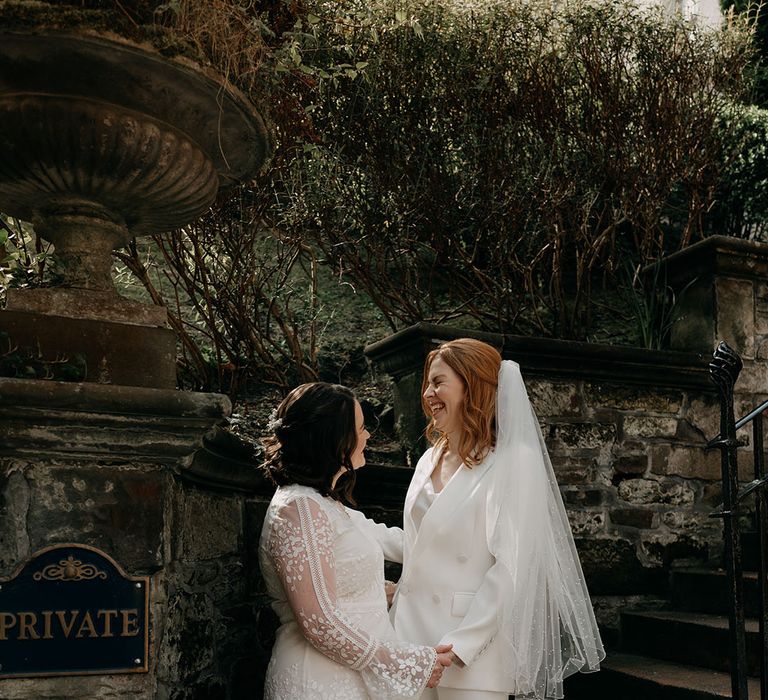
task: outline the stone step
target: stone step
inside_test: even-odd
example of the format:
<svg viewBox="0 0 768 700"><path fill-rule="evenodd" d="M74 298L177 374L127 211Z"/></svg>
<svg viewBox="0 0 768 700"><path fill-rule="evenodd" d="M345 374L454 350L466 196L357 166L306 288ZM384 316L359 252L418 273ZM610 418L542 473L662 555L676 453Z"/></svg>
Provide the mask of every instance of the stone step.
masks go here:
<svg viewBox="0 0 768 700"><path fill-rule="evenodd" d="M730 674L626 653L610 654L602 664L600 673L577 674L566 680L564 696L569 700L719 700L732 697ZM758 679L749 679L749 697L756 700L760 697Z"/></svg>
<svg viewBox="0 0 768 700"><path fill-rule="evenodd" d="M674 608L680 610L727 615L729 608L729 597L727 577L723 569L686 568L673 571L671 582L671 599ZM760 595L758 573L749 571L743 575L745 614L749 617L758 617L760 609Z"/></svg>
<svg viewBox="0 0 768 700"><path fill-rule="evenodd" d="M714 670L727 671L729 667L729 633L727 617L713 614L681 611L624 611L621 615L622 650L630 653ZM752 676L759 673L760 650L757 620L748 619L746 623L746 638L748 671Z"/></svg>

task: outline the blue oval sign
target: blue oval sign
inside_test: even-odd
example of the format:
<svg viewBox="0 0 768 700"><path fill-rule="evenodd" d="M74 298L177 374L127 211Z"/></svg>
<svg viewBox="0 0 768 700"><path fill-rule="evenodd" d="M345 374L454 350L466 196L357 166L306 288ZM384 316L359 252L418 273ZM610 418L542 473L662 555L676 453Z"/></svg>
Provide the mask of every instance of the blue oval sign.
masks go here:
<svg viewBox="0 0 768 700"><path fill-rule="evenodd" d="M149 631L149 577L128 577L113 559L98 549L83 544L66 544L49 547L39 551L19 567L11 579L0 579L0 678L23 676L147 672Z"/></svg>

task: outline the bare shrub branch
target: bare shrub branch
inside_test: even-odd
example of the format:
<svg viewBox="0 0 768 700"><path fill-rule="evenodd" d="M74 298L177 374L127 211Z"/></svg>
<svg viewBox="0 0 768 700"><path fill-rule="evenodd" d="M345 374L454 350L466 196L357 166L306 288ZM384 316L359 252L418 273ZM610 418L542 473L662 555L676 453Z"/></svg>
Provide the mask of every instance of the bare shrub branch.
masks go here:
<svg viewBox="0 0 768 700"><path fill-rule="evenodd" d="M735 24L715 30L616 0L604 3L410 3L377 3L371 11L383 24L379 33L347 27L336 37L337 61L353 55L352 64L366 65L363 76L351 81L318 79L313 95L313 127L323 137L304 148L286 179L281 226L311 238L337 270L368 292L395 328L421 320L461 316L487 329L583 338L590 332L592 298L621 283L619 259L629 255L635 264L651 261L704 235L716 187L728 158L718 124L724 110L746 97L749 85L746 76L752 54L749 27ZM395 27L387 22L397 12L408 19ZM333 48L333 36L319 43Z"/></svg>

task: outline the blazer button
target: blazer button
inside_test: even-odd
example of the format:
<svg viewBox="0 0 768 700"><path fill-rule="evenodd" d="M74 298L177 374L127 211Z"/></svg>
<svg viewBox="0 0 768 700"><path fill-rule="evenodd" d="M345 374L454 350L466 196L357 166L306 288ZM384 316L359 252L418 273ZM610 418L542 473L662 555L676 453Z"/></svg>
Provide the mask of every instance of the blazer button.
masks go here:
<svg viewBox="0 0 768 700"><path fill-rule="evenodd" d="M468 560L468 556L464 554L460 554L457 556L457 560L461 563L466 563Z"/></svg>
<svg viewBox="0 0 768 700"><path fill-rule="evenodd" d="M432 599L435 604L439 604L440 602L440 597L436 594L435 593L432 597Z"/></svg>

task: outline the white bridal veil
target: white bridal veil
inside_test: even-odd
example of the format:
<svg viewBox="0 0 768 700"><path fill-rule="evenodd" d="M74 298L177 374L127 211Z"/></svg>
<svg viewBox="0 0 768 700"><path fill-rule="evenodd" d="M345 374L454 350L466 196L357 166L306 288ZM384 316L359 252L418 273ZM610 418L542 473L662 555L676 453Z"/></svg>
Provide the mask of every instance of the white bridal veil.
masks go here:
<svg viewBox="0 0 768 700"><path fill-rule="evenodd" d="M517 364L504 360L500 369L497 396L497 440L488 505L487 534L490 550L505 569L506 585L501 588L499 607L499 636L509 663L507 669L519 698L563 698L563 679L576 672L597 670L605 655L563 503L544 441Z"/></svg>

